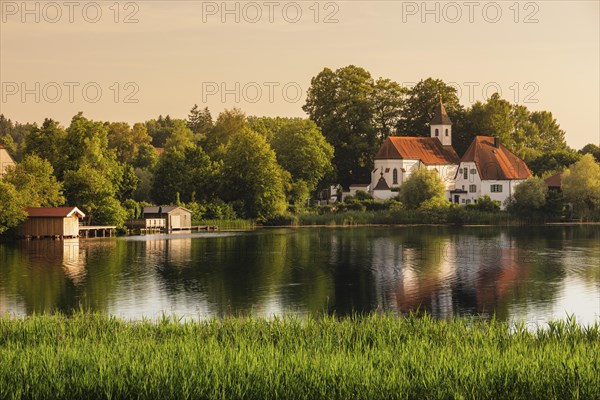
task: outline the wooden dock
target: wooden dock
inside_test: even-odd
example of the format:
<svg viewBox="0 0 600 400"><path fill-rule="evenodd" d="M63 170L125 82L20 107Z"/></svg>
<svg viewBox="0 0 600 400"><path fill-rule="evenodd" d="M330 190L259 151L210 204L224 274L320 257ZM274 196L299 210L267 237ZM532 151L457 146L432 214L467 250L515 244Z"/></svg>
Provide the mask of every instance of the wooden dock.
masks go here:
<svg viewBox="0 0 600 400"><path fill-rule="evenodd" d="M102 237L112 237L115 230L116 230L116 226L79 226L79 236L84 238L88 238L95 237L93 238Z"/></svg>

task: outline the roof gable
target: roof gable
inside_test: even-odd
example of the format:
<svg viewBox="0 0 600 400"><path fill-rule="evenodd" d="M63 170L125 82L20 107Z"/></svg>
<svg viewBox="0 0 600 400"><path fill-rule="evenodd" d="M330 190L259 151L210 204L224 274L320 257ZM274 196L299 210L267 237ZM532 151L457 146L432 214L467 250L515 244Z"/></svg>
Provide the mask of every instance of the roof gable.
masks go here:
<svg viewBox="0 0 600 400"><path fill-rule="evenodd" d="M376 191L390 190L390 188L382 174L378 182L373 190Z"/></svg>
<svg viewBox="0 0 600 400"><path fill-rule="evenodd" d="M525 162L501 144L495 145L495 138L488 136L476 136L471 144L463 156L460 162L474 162L482 180L504 180L527 179L532 175Z"/></svg>
<svg viewBox="0 0 600 400"><path fill-rule="evenodd" d="M74 216L80 218L84 218L85 214L80 210L76 207L31 207L25 209L29 217L35 218L36 217L47 217L64 218L68 218Z"/></svg>
<svg viewBox="0 0 600 400"><path fill-rule="evenodd" d="M561 188L562 186L562 172L559 172L549 177L544 180L546 186L553 188Z"/></svg>
<svg viewBox="0 0 600 400"><path fill-rule="evenodd" d="M388 137L383 144L376 155L374 159L406 159L419 160L427 165L437 165L458 164L459 158L452 146L443 146L438 138L424 137L403 137L396 136L392 137Z"/></svg>
<svg viewBox="0 0 600 400"><path fill-rule="evenodd" d="M187 211L191 213L191 211L183 207L177 206L145 206L147 207L143 207L143 210L144 214L158 214L161 212L164 214L168 214L178 209L181 209Z"/></svg>

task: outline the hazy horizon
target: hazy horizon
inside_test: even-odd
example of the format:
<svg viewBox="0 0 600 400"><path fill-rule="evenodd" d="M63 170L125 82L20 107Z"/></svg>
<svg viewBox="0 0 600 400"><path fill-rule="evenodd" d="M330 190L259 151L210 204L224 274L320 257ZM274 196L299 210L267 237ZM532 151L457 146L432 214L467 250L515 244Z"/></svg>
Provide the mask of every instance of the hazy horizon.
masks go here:
<svg viewBox="0 0 600 400"><path fill-rule="evenodd" d="M473 2L337 1L256 2L152 1L116 2L43 2L20 2L0 0L0 112L14 121L39 123L49 116L66 126L79 110L94 120L140 122L168 114L175 118L185 118L193 104L209 108L214 117L225 109L238 107L248 115L307 117L302 108L311 79L326 67L335 69L352 64L365 68L374 78L385 77L407 86L432 76L459 87L461 105L467 107L499 90L504 99L537 110L551 111L565 132L568 145L578 150L588 143L600 144L600 1Z"/></svg>

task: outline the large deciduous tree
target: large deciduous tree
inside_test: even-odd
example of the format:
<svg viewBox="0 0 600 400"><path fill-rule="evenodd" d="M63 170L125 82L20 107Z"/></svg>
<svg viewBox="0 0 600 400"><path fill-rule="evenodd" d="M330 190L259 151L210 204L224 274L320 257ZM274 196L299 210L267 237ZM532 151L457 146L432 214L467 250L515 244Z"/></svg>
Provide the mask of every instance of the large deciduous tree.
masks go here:
<svg viewBox="0 0 600 400"><path fill-rule="evenodd" d="M600 209L600 165L591 154L586 154L566 171L562 174L562 184L565 201L572 203L577 211L583 216L589 211Z"/></svg>
<svg viewBox="0 0 600 400"><path fill-rule="evenodd" d="M306 103L302 108L320 128L330 144L334 146L334 164L339 182L346 187L355 182L367 182L370 178L370 173L373 163L373 157L378 145L377 131L373 123L374 114L373 103L374 82L369 72L362 68L351 65L334 71L327 67L311 80L311 85L308 91Z"/></svg>
<svg viewBox="0 0 600 400"><path fill-rule="evenodd" d="M220 192L223 200L231 202L238 202L246 217L255 218L259 220L265 220L283 213L286 209L284 172L277 163L275 153L262 135L245 127L242 131L233 134L223 152L223 164L221 186Z"/></svg>
<svg viewBox="0 0 600 400"><path fill-rule="evenodd" d="M455 125L463 111L463 109L459 102L456 88L448 85L439 79L428 78L419 82L408 91L402 112L402 116L397 123L397 134L403 136L430 136L430 129L429 124L434 115L441 95L446 111Z"/></svg>
<svg viewBox="0 0 600 400"><path fill-rule="evenodd" d="M132 128L125 122L108 123L108 147L115 151L118 162L131 164L138 158L140 147L150 145L152 138L148 134L146 126L141 123L136 123Z"/></svg>
<svg viewBox="0 0 600 400"><path fill-rule="evenodd" d="M33 154L25 157L21 162L17 164L3 177L4 181L14 185L18 192L23 204L28 207L53 207L62 205L65 200L61 193L62 187L53 174L53 169L48 161Z"/></svg>
<svg viewBox="0 0 600 400"><path fill-rule="evenodd" d="M60 174L63 163L63 148L67 134L65 130L60 126L58 122L52 119L46 118L41 127L34 127L25 139L25 154L35 154L49 161L56 172Z"/></svg>
<svg viewBox="0 0 600 400"><path fill-rule="evenodd" d="M266 134L271 146L275 152L279 165L290 173L294 182L301 180L305 182L309 191L314 191L323 177L332 170L331 160L333 156L333 148L327 141L316 124L312 120L297 118L261 118L252 120L269 129Z"/></svg>

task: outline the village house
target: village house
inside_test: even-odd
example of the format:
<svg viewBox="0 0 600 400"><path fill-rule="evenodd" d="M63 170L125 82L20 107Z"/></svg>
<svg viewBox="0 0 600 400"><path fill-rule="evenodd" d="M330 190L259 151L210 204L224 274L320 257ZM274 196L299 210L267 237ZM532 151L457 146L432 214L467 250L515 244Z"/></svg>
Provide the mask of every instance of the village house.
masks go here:
<svg viewBox="0 0 600 400"><path fill-rule="evenodd" d="M433 118L430 123L430 137L414 137L400 136L388 137L382 145L374 158L374 168L371 175L370 192L374 199L384 200L394 197L401 186L417 169L424 168L435 171L446 185L446 197L451 202L463 205L477 202L477 198L487 195L504 205L505 200L513 195L516 185L530 177L531 173L524 161L519 158L499 142L497 138L477 135L461 159L452 146L452 123L440 98Z"/></svg>
<svg viewBox="0 0 600 400"><path fill-rule="evenodd" d="M460 204L476 203L478 198L487 195L493 200L499 201L503 208L506 199L512 196L517 185L532 176L531 172L523 160L522 160L501 144L498 138L486 136L477 136L473 141L461 159L455 183L455 189L450 191L449 201Z"/></svg>
<svg viewBox="0 0 600 400"><path fill-rule="evenodd" d="M5 174L9 167L15 166L15 162L10 155L7 150L4 146L0 144L0 178Z"/></svg>
<svg viewBox="0 0 600 400"><path fill-rule="evenodd" d="M28 215L28 219L18 228L18 235L22 237L37 237L42 238L47 237L74 238L78 237L80 232L79 219L84 218L85 214L76 207L45 207L41 208L28 208L25 210Z"/></svg>

